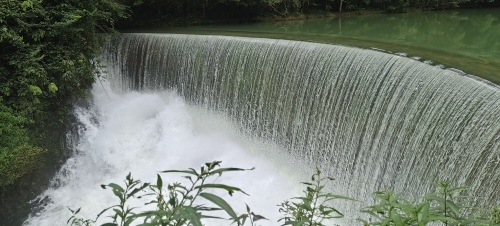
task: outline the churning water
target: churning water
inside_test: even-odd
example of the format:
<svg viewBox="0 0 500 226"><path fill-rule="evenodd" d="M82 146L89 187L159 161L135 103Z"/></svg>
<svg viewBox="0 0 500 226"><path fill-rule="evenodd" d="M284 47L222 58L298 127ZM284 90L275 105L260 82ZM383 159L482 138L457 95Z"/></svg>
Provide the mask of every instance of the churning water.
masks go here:
<svg viewBox="0 0 500 226"><path fill-rule="evenodd" d="M93 91L93 106L75 111L82 123L76 153L54 180L54 186L41 196L47 198L45 209L28 220L28 225L55 225L41 222L65 221L69 214L65 206L83 207L84 213L95 213L107 206L113 197L99 189L99 184L120 180L130 171L139 178L154 180L156 171L165 169L195 167L204 162L216 159L241 167L256 167L262 171L233 176L233 183L248 189L254 201L244 196L238 202L245 202L264 212L276 212L275 204L296 194L298 178L292 176L311 173L295 161L312 168L317 167L336 179L330 188L336 193L355 198L365 203L342 204L347 216L355 217L360 206L370 204L372 191L388 188L415 196L431 190L430 182L445 179L472 186L474 194L496 201L500 182L500 91L498 87L471 76L425 64L405 57L369 50L340 46L281 40L212 36L149 34L125 34L114 37L104 51L102 61L107 67L106 77L111 87L96 85ZM109 92L109 99L102 90Z"/></svg>
<svg viewBox="0 0 500 226"><path fill-rule="evenodd" d="M240 194L225 197L240 213L245 212L245 202L257 213L277 213L277 204L297 194L296 184L298 177L293 175L297 172L301 172L300 165L296 165L291 171L293 159L284 157L280 150L274 144L258 142L241 136L236 128L225 117L189 105L180 97L173 92L145 93L129 92L125 94L116 94L110 91L107 85L96 84L92 91L92 106L77 108L75 112L80 123L75 155L67 161L60 173L55 177L52 188L44 192L44 209L30 218L25 225L65 225L70 213L67 207L74 209L82 207L81 216L94 219L101 210L119 202L109 189L105 190L100 188L100 184L116 183L121 184L128 172L132 172L132 177L148 182L156 183L156 172L168 169L186 169L190 167L197 169L205 163L214 160L221 160L224 167L233 166L243 168L257 167L252 171L225 174L215 182L239 187L252 196ZM173 174L162 174L164 183L182 181L180 177ZM131 206L141 206L146 200L131 202Z"/></svg>

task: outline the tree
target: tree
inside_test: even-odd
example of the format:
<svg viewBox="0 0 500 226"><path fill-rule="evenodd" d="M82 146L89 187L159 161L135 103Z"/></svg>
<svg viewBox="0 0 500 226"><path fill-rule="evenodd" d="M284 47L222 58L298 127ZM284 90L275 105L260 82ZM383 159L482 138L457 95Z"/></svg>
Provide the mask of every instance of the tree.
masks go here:
<svg viewBox="0 0 500 226"><path fill-rule="evenodd" d="M0 114L6 122L2 121L3 132L17 142L1 143L2 155L0 162L0 169L14 176L4 182L9 184L32 168L36 162L29 158L24 160L24 156L31 156L35 159L41 159L42 149L29 146L27 130L23 127L35 129L48 121L49 116L58 115L60 121L72 104L67 101L72 97L84 94L94 81L97 64L94 58L100 49L100 36L97 32L110 32L116 19L126 17L126 9L124 5L112 0L89 0L85 1L73 0L23 0L4 0L0 5L0 48L3 52L0 56L0 101L3 106L0 110Z"/></svg>

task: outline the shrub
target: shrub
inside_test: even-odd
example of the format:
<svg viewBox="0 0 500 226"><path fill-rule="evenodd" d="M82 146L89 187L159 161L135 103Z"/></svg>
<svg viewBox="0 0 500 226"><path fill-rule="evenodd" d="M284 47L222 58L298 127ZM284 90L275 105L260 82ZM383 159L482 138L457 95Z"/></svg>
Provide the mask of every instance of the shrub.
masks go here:
<svg viewBox="0 0 500 226"><path fill-rule="evenodd" d="M161 176L157 175L157 184L143 183L139 180L133 179L130 172L126 178L124 187L113 183L100 186L105 189L110 188L115 196L119 199L119 203L105 209L97 216L96 220L85 219L77 217L80 209L74 210L70 209L72 214L67 223L71 225L93 225L102 214L112 210L111 221L101 226L127 226L137 221L142 222L137 225L185 226L189 225L202 226L202 219L215 218L226 220L228 224L244 225L248 223L253 226L255 222L267 218L253 212L247 204L246 209L247 213L238 215L224 199L208 191L214 189L224 190L231 195L235 192L246 193L239 188L222 184L207 183L208 178L221 176L224 172L248 170L239 168L220 168L220 160L205 164L197 171L191 168L187 170L166 170L161 173L181 173L189 182L188 184L174 183L164 186ZM401 226L413 225L417 226L430 225L486 225L491 226L500 224L500 207L496 206L489 210L474 207L470 205L478 198L462 194L470 187L452 187L449 181L436 182L436 192L411 200L405 198L400 194L390 191L378 191L373 194L378 202L361 210L369 216L369 220L357 219L362 225ZM278 220L282 225L303 226L322 226L327 224L329 219L344 217L344 214L332 205L333 200L342 200L357 201L351 198L324 191L326 182L334 179L322 176L317 169L310 182L302 182L306 187L302 196L296 197L281 203L278 210L283 216ZM152 197L143 205L155 205L154 210L137 213L126 202L132 198L143 198ZM195 200L203 198L214 206L195 204ZM212 215L216 212L222 212L226 214L227 218Z"/></svg>
<svg viewBox="0 0 500 226"><path fill-rule="evenodd" d="M115 213L110 216L112 221L103 225L115 225L126 226L130 225L135 221L142 221L142 225L187 225L202 226L201 219L208 218L215 218L224 219L217 216L211 215L211 213L218 212L225 212L231 222L241 225L249 218L252 222L258 220L253 213L238 216L231 206L222 198L206 190L223 190L227 192L231 195L237 192L246 193L239 188L222 184L207 183L207 179L220 176L226 172L248 170L239 168L219 168L221 161L215 161L206 164L197 171L191 168L187 170L166 170L161 173L180 173L186 176L182 176L189 181L187 186L180 183L172 183L164 187L162 177L158 174L156 184L143 183L139 180L133 179L130 173L126 178L124 187L114 183L106 185L101 185L102 189L110 188L115 196L119 199L119 204L114 205L105 209L97 216L96 220L83 219L76 216L80 209L76 210L69 209L74 215L67 221L72 225L92 225L104 213L111 209ZM126 203L132 198L139 198L144 199L144 197L153 197L144 205L156 205L155 210L138 213L133 212L134 208L130 208ZM199 205L194 203L199 197L213 204L214 206Z"/></svg>
<svg viewBox="0 0 500 226"><path fill-rule="evenodd" d="M4 106L0 103L0 129L0 188L13 184L15 180L32 171L40 165L42 161L42 155L47 151L44 149L28 145L29 138L26 131L23 126L26 121L26 119L20 116L15 116L12 112L12 110Z"/></svg>

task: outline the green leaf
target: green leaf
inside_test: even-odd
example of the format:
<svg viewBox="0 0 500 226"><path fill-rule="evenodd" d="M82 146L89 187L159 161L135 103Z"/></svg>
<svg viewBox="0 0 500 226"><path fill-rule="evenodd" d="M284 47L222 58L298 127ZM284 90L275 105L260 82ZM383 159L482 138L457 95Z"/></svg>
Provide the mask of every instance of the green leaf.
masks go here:
<svg viewBox="0 0 500 226"><path fill-rule="evenodd" d="M426 220L431 221L439 221L443 222L447 221L454 222L458 222L457 220L449 217L439 216L431 216Z"/></svg>
<svg viewBox="0 0 500 226"><path fill-rule="evenodd" d="M390 221L391 223L391 218L385 218L381 223L382 226L389 225Z"/></svg>
<svg viewBox="0 0 500 226"><path fill-rule="evenodd" d="M268 220L268 219L260 215L254 214L253 215L253 220L254 222L260 220Z"/></svg>
<svg viewBox="0 0 500 226"><path fill-rule="evenodd" d="M380 220L382 219L380 215L375 213L375 212L367 210L363 210L360 212L368 214L376 219Z"/></svg>
<svg viewBox="0 0 500 226"><path fill-rule="evenodd" d="M428 202L424 202L418 207L417 220L420 221L426 221L430 214L429 215L430 203Z"/></svg>
<svg viewBox="0 0 500 226"><path fill-rule="evenodd" d="M197 207L199 209L197 210L204 211L219 211L223 209L219 208L213 207L208 207L201 206Z"/></svg>
<svg viewBox="0 0 500 226"><path fill-rule="evenodd" d="M396 225L403 225L402 221L399 215L400 214L396 214L398 213L393 209L390 213L390 217L395 224Z"/></svg>
<svg viewBox="0 0 500 226"><path fill-rule="evenodd" d="M22 11L26 11L28 8L33 8L33 2L32 2L28 0L27 1L23 1L21 5L21 8L24 10Z"/></svg>
<svg viewBox="0 0 500 226"><path fill-rule="evenodd" d="M124 189L120 186L119 185L114 183L111 183L105 186L111 187L111 188L116 190L120 192L121 193L125 192L124 191ZM102 188L102 185L101 186Z"/></svg>
<svg viewBox="0 0 500 226"><path fill-rule="evenodd" d="M162 185L163 185L161 176L158 174L157 175L157 181L156 185L160 191L162 189Z"/></svg>
<svg viewBox="0 0 500 226"><path fill-rule="evenodd" d="M119 207L119 205L112 205L114 206L109 206L111 207L106 208L99 213L96 218L96 222L98 218L105 212L110 209L114 207Z"/></svg>
<svg viewBox="0 0 500 226"><path fill-rule="evenodd" d="M223 172L238 171L245 171L249 169L235 168L219 168L219 169L212 171L211 174L217 174L221 175ZM251 168L250 170L252 170Z"/></svg>
<svg viewBox="0 0 500 226"><path fill-rule="evenodd" d="M358 200L345 196L333 194L332 193L328 193L326 194L317 196L320 197L324 197L336 199L340 199L354 201L358 201Z"/></svg>
<svg viewBox="0 0 500 226"><path fill-rule="evenodd" d="M446 201L447 207L448 208L452 210L452 212L456 215L454 216L458 216L460 213L459 214L459 209L454 202L453 202L449 200Z"/></svg>
<svg viewBox="0 0 500 226"><path fill-rule="evenodd" d="M222 184L201 184L203 185L196 186L195 189L213 188L221 189L225 190L229 192L229 195L231 195L235 192L233 191L238 191L243 193L247 195L249 195L243 191L239 188L226 185Z"/></svg>
<svg viewBox="0 0 500 226"><path fill-rule="evenodd" d="M139 188L137 188L135 189L127 195L127 199L133 196L140 191L141 191L145 188L149 186L149 183L145 183Z"/></svg>
<svg viewBox="0 0 500 226"><path fill-rule="evenodd" d="M120 199L121 202L125 202L125 200L123 196L123 193L122 193L115 189L112 189L113 194Z"/></svg>
<svg viewBox="0 0 500 226"><path fill-rule="evenodd" d="M56 83L50 83L48 86L48 88L49 92L54 93L56 93L58 91L58 87L54 84Z"/></svg>
<svg viewBox="0 0 500 226"><path fill-rule="evenodd" d="M121 219L125 218L124 217L123 212L121 210L114 208L116 209L113 209L114 212L119 216L120 216Z"/></svg>
<svg viewBox="0 0 500 226"><path fill-rule="evenodd" d="M192 170L169 170L161 171L161 173L184 173L193 175L198 176L198 175L195 170L191 169Z"/></svg>
<svg viewBox="0 0 500 226"><path fill-rule="evenodd" d="M70 224L69 223L72 219L73 221L71 225L73 225L73 223L75 220L75 216L71 216L68 220L66 224Z"/></svg>
<svg viewBox="0 0 500 226"><path fill-rule="evenodd" d="M33 95L34 96L36 96L42 94L42 90L37 86L31 85L29 85L29 88Z"/></svg>
<svg viewBox="0 0 500 226"><path fill-rule="evenodd" d="M135 216L130 216L132 217L127 217L124 225L128 226L132 224L131 223L137 219Z"/></svg>
<svg viewBox="0 0 500 226"><path fill-rule="evenodd" d="M190 223L194 226L203 226L201 222L200 217L201 215L197 213L196 209L192 207L188 206L184 206L184 208L180 211L183 216L190 221Z"/></svg>
<svg viewBox="0 0 500 226"><path fill-rule="evenodd" d="M471 188L467 186L461 186L463 187L458 187L448 190L449 195L450 194L460 192L465 190L469 190Z"/></svg>
<svg viewBox="0 0 500 226"><path fill-rule="evenodd" d="M238 219L238 217L237 215L230 205L223 199L218 196L215 195L210 193L201 193L198 195L213 203L221 208L233 219Z"/></svg>

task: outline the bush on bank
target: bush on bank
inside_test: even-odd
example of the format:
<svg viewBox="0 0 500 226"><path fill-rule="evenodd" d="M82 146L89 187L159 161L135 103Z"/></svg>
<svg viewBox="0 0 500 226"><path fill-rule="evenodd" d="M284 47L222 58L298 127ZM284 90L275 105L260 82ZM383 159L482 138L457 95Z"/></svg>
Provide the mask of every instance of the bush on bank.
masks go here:
<svg viewBox="0 0 500 226"><path fill-rule="evenodd" d="M47 151L38 147L30 146L28 143L29 139L23 126L26 119L20 116L14 115L11 110L4 106L0 105L0 131L0 188L14 183L19 178L37 168L42 162L38 157Z"/></svg>
<svg viewBox="0 0 500 226"><path fill-rule="evenodd" d="M83 95L94 81L94 71L98 65L92 60L100 50L100 44L98 32L107 32L111 31L114 21L125 16L126 7L112 0L5 0L0 3L0 65L0 112L1 122L0 127L1 139L5 142L0 142L0 188L13 183L20 177L36 168L43 160L44 149L29 145L33 142L29 137L37 136L41 134L32 135L29 131L35 131L49 120L62 120L70 105L68 101L71 97Z"/></svg>

